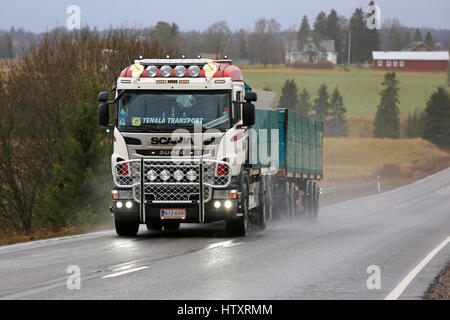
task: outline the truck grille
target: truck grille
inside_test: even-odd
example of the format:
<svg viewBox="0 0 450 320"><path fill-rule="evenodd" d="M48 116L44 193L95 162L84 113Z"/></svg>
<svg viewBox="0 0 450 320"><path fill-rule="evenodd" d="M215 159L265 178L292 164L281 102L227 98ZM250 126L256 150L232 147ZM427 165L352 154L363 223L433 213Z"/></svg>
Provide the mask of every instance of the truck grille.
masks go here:
<svg viewBox="0 0 450 320"><path fill-rule="evenodd" d="M113 169L114 182L117 187L131 187L133 190L134 197L137 202L141 202L141 168L142 166L144 174L143 178L145 199L154 202L198 202L200 191L200 166L202 166L203 182L203 198L204 202L210 201L212 194L212 188L224 188L228 186L231 180L230 171L230 165L225 162L206 159L143 159L141 164L141 159L117 162Z"/></svg>

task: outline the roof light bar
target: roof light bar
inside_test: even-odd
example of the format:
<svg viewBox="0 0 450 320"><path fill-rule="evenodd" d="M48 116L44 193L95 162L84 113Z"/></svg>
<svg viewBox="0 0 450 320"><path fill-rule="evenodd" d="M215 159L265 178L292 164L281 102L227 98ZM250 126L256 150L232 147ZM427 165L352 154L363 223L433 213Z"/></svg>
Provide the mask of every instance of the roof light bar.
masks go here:
<svg viewBox="0 0 450 320"><path fill-rule="evenodd" d="M166 78L170 77L172 73L172 68L168 65L163 65L160 69L161 75Z"/></svg>
<svg viewBox="0 0 450 320"><path fill-rule="evenodd" d="M200 68L198 66L194 65L193 65L191 66L190 66L188 70L190 77L191 77L195 78L199 76L200 72Z"/></svg>
<svg viewBox="0 0 450 320"><path fill-rule="evenodd" d="M182 65L177 65L174 70L175 71L175 75L180 78L185 76L186 74L186 68Z"/></svg>
<svg viewBox="0 0 450 320"><path fill-rule="evenodd" d="M158 72L158 68L156 66L152 65L146 68L146 72L148 76L154 78L152 77L156 77Z"/></svg>

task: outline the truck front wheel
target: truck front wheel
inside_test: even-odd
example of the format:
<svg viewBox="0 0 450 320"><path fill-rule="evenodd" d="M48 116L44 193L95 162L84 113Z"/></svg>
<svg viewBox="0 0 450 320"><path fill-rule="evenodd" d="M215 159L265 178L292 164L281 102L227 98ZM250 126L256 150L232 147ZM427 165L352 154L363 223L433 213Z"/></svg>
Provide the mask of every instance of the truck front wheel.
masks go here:
<svg viewBox="0 0 450 320"><path fill-rule="evenodd" d="M147 230L152 231L160 231L162 228L162 224L160 219L152 218L148 218L146 222L146 224Z"/></svg>
<svg viewBox="0 0 450 320"><path fill-rule="evenodd" d="M244 183L241 190L241 211L242 215L234 219L226 220L226 230L229 235L234 236L244 236L247 234L249 222L249 202L248 187L246 183Z"/></svg>
<svg viewBox="0 0 450 320"><path fill-rule="evenodd" d="M116 233L120 236L135 236L137 233L139 229L139 222L137 221L124 221L115 219L115 225Z"/></svg>

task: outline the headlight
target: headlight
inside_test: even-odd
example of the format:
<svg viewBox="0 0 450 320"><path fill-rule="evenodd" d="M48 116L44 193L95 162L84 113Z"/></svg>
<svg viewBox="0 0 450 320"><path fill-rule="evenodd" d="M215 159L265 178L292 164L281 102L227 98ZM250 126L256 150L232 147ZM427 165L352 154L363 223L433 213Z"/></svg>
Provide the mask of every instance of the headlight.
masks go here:
<svg viewBox="0 0 450 320"><path fill-rule="evenodd" d="M180 181L184 178L184 174L181 170L177 170L174 172L174 176L175 180Z"/></svg>
<svg viewBox="0 0 450 320"><path fill-rule="evenodd" d="M184 66L180 65L179 65L175 67L174 72L175 70L175 75L180 78L185 76L186 72L186 68Z"/></svg>
<svg viewBox="0 0 450 320"><path fill-rule="evenodd" d="M170 176L170 174L168 170L162 170L160 174L161 179L164 181L165 181L169 180Z"/></svg>
<svg viewBox="0 0 450 320"><path fill-rule="evenodd" d="M156 180L157 176L157 174L155 170L149 170L147 173L147 178L151 181L152 181Z"/></svg>
<svg viewBox="0 0 450 320"><path fill-rule="evenodd" d="M161 67L160 71L162 76L166 78L171 76L172 70L172 69L169 65L165 65Z"/></svg>
<svg viewBox="0 0 450 320"><path fill-rule="evenodd" d="M195 78L199 76L200 72L200 68L198 66L192 65L194 66L190 66L188 70L190 77L191 77Z"/></svg>
<svg viewBox="0 0 450 320"><path fill-rule="evenodd" d="M194 170L190 170L189 172L188 170L186 177L187 175L187 178L191 181L195 181L197 178L197 174Z"/></svg>
<svg viewBox="0 0 450 320"><path fill-rule="evenodd" d="M153 77L152 78L157 76L157 74L158 70L156 66L152 65L153 66L149 66L146 68L146 72L149 77Z"/></svg>

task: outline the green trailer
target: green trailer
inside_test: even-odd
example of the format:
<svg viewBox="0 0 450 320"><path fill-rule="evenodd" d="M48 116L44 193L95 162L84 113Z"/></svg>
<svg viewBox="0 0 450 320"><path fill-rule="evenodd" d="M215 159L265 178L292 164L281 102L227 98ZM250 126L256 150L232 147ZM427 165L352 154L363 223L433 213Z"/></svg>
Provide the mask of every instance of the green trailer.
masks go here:
<svg viewBox="0 0 450 320"><path fill-rule="evenodd" d="M275 211L284 216L293 217L303 212L307 217L316 218L319 210L319 198L320 190L318 182L323 178L323 123L304 116L285 108L280 108L276 110L255 110L255 124L251 127L252 133L257 139L257 143L253 143L250 149L253 154L266 154L273 160L278 160L268 163L263 162L259 159L247 164L253 176L265 181L264 186L269 192L273 207L279 209ZM276 149L278 156L270 154ZM260 148L267 148L261 152ZM262 143L266 140L268 144ZM270 166L271 170L267 170Z"/></svg>
<svg viewBox="0 0 450 320"><path fill-rule="evenodd" d="M256 110L255 125L251 126L257 134L257 142L256 146L261 147L260 140L267 141L267 147L263 145L262 147L267 148L268 155L271 156L272 144L276 143L278 146L278 170L277 175L310 179L319 180L323 177L323 123L306 117L288 109L281 108L276 111L270 110ZM270 164L262 164L259 158L257 162L250 165L254 170L266 166ZM278 135L273 133L273 129L278 130ZM257 153L262 154L258 149Z"/></svg>

